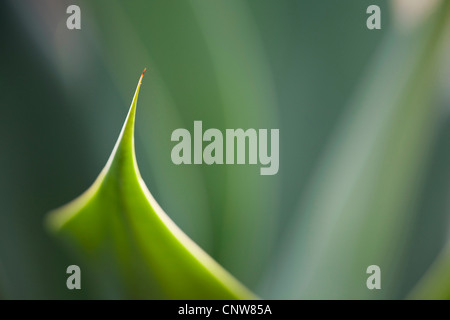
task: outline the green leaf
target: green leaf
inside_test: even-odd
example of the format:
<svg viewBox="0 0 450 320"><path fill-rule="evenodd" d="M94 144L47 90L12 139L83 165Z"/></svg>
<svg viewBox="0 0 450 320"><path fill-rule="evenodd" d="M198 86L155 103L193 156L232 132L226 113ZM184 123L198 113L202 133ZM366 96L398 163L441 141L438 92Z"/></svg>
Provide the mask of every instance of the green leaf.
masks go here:
<svg viewBox="0 0 450 320"><path fill-rule="evenodd" d="M134 148L134 126L137 100L143 74L139 81L128 115L112 153L106 165L93 185L77 199L50 214L47 221L51 230L66 243L78 257L82 271L87 270L88 277L92 277L100 296L108 298L205 299L251 299L256 297L243 286L181 231L160 207L148 190L138 170Z"/></svg>
<svg viewBox="0 0 450 320"><path fill-rule="evenodd" d="M242 1L203 1L194 0L188 2L203 33L213 67L215 79L220 93L215 103L223 108L220 112L223 116L223 127L228 128L279 128L275 89L269 63L258 29L246 2ZM219 210L218 237L218 259L230 270L236 273L249 286L256 287L268 264L279 220L277 205L278 201L279 174L271 176L259 176L249 165L225 166L226 176L222 179L227 182L220 188L211 187L212 197L223 198L223 204ZM245 260L245 264L240 263Z"/></svg>

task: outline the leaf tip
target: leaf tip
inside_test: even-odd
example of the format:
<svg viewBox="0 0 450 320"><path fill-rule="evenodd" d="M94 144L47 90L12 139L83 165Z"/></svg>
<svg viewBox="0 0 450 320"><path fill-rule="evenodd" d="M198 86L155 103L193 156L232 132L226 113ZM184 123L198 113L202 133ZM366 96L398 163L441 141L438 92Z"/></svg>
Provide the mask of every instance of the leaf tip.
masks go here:
<svg viewBox="0 0 450 320"><path fill-rule="evenodd" d="M139 83L140 85L142 82L142 80L147 69L146 67L145 67L142 73L140 78Z"/></svg>

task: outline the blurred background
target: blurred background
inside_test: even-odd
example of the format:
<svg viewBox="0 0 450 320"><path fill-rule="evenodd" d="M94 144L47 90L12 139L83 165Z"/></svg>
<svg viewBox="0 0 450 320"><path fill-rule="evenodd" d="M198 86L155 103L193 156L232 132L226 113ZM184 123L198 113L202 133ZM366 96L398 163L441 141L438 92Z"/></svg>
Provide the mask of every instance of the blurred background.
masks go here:
<svg viewBox="0 0 450 320"><path fill-rule="evenodd" d="M1 48L0 53L0 166L0 298L19 299L92 298L88 284L79 292L67 291L65 267L76 262L45 230L42 222L47 212L72 200L91 185L107 161L127 113L139 77L145 66L148 70L140 92L136 123L136 152L140 171L150 190L167 214L198 244L231 273L262 298L279 299L320 298L405 298L420 280L447 243L450 211L450 67L449 6L447 1L334 1L270 0L109 1L8 0L0 3ZM275 176L261 176L257 165L174 165L170 159L172 130L181 127L193 131L193 120L203 120L203 128L280 128L280 168ZM381 266L382 290L366 289L366 268L373 264ZM81 7L81 30L68 30L66 8L73 3ZM368 30L366 7L376 3L381 9L381 30Z"/></svg>

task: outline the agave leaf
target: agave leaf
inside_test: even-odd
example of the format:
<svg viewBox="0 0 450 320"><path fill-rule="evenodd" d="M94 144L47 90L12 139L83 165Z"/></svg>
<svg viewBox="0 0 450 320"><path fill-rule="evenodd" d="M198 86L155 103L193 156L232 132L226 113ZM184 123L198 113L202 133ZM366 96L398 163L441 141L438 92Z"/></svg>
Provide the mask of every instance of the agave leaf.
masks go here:
<svg viewBox="0 0 450 320"><path fill-rule="evenodd" d="M78 257L81 265L95 281L102 297L139 298L200 299L249 299L254 297L251 293L181 231L159 206L147 188L139 173L134 150L134 126L137 100L143 74L140 79L127 117L117 142L106 165L92 186L78 198L49 215L48 224L51 230L65 241Z"/></svg>
<svg viewBox="0 0 450 320"><path fill-rule="evenodd" d="M145 167L151 171L153 180L152 191L162 206L170 213L171 217L178 226L206 251L211 254L214 246L213 233L211 226L212 216L200 166L176 166L166 159L173 145L170 139L159 139L161 135L170 135L173 129L186 126L180 110L190 111L202 104L182 96L178 99L183 101L182 108L178 107L175 94L180 92L180 87L164 78L161 70L168 68L178 73L182 67L184 60L180 57L175 65L173 57L167 54L163 39L173 38L158 27L149 27L146 23L156 20L152 13L164 20L169 26L173 20L186 20L184 10L180 10L181 18L174 13L170 14L172 20L166 20L163 7L171 5L161 3L157 5L158 10L154 10L153 4L145 1L135 6L129 6L119 1L90 2L91 12L96 12L94 20L99 31L95 36L95 42L99 42L104 49L99 63L104 63L107 71L116 85L117 90L126 102L129 98L129 93L124 83L124 79L134 79L136 69L145 62L153 72L147 89L149 93L145 97L152 107L140 110L140 119L145 119L146 126L137 126L135 136L142 144L140 161L151 164ZM133 19L133 13L127 13L128 10L144 11L148 14L143 25L136 25L138 19ZM114 20L121 30L120 35L108 26L110 18ZM155 51L165 52L165 60L155 63ZM151 51L145 40L154 33L158 34L156 41L150 37ZM84 43L86 51L91 47L89 43ZM142 171L142 176L148 182L146 172ZM121 47L117 49L117 43L123 43ZM188 34L184 33L183 37L189 38ZM76 89L72 94L78 95ZM203 83L197 83L203 88ZM214 215L220 214L215 210Z"/></svg>

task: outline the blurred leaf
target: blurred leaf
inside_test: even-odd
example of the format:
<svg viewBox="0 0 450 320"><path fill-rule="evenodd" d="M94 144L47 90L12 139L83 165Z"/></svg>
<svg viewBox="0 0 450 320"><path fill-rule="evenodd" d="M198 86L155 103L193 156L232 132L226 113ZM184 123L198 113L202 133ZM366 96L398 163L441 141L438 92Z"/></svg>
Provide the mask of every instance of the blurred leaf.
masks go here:
<svg viewBox="0 0 450 320"><path fill-rule="evenodd" d="M273 76L259 30L247 3L239 0L215 1L190 0L189 3L193 10L204 37L211 59L219 92L216 104L222 106L222 114L225 128L279 128L275 87ZM217 229L220 243L217 258L227 269L238 275L244 283L254 288L265 271L273 249L273 244L279 217L275 212L279 211L279 174L271 176L262 176L248 164L237 166L224 166L222 170L227 173L223 184L218 188L210 181L209 188L213 189L212 198L219 198L224 195L223 204L214 208L214 213L220 222Z"/></svg>
<svg viewBox="0 0 450 320"><path fill-rule="evenodd" d="M292 223L285 239L285 244L269 278L274 296L288 298L353 298L357 299L396 297L398 286L397 277L402 271L402 251L414 213L414 204L435 133L436 110L431 102L442 32L448 19L450 2L446 1L436 11L434 15L418 28L404 34L393 29L354 99L351 107L338 128L325 154L308 192L302 200L297 220ZM382 290L367 290L365 283L367 277L366 268L373 264L380 266L382 273Z"/></svg>
<svg viewBox="0 0 450 320"><path fill-rule="evenodd" d="M134 150L134 126L137 99L142 78L141 77L126 120L114 149L106 165L93 185L81 196L65 206L51 213L48 220L49 227L70 246L85 264L94 281L97 281L104 297L140 298L203 299L226 299L253 298L254 296L202 250L177 227L162 210L151 195L141 177L137 165Z"/></svg>
<svg viewBox="0 0 450 320"><path fill-rule="evenodd" d="M420 282L410 295L410 298L417 299L450 300L450 253L448 245L447 247L434 264L426 275Z"/></svg>

